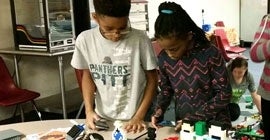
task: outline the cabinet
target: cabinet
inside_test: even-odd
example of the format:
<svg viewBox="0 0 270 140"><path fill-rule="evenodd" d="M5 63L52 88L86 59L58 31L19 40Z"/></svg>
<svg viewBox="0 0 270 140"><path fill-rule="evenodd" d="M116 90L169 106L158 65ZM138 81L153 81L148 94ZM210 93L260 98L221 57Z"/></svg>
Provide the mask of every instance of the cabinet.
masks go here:
<svg viewBox="0 0 270 140"><path fill-rule="evenodd" d="M18 50L44 51L47 52L56 52L65 50L74 49L75 38L74 19L73 13L72 0L18 0L10 0L11 8L12 20L14 37L15 47Z"/></svg>
<svg viewBox="0 0 270 140"><path fill-rule="evenodd" d="M149 31L149 27L148 10L148 1L144 0L131 0L131 6L129 18L130 18L131 25L133 28L143 30L147 32Z"/></svg>

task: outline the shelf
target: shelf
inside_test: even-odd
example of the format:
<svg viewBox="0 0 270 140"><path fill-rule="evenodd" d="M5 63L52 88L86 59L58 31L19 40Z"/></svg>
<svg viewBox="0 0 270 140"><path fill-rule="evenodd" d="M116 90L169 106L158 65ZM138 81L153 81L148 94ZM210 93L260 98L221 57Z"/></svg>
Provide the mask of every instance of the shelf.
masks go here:
<svg viewBox="0 0 270 140"><path fill-rule="evenodd" d="M149 23L148 14L148 9L147 7L148 1L144 0L132 0L131 2L131 6L129 18L130 18L131 25L133 28L145 31L148 31L149 29L148 21Z"/></svg>

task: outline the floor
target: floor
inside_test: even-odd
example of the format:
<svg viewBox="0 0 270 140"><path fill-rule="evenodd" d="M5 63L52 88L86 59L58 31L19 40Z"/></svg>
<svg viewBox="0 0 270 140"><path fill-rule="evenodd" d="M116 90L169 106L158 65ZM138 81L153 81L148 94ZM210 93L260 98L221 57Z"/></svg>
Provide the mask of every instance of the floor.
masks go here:
<svg viewBox="0 0 270 140"><path fill-rule="evenodd" d="M244 119L243 116L248 116L250 115L258 112L255 106L252 106L254 107L250 109L245 106L250 104L245 102L245 98L250 96L249 93L246 93L242 98L240 103L241 113L242 117L235 121L241 121ZM256 85L258 85L261 72L262 72L263 67L263 63L256 63L252 62L250 59L248 60L249 64L249 71L253 74ZM44 120L58 119L62 119L63 118L62 114L55 113L41 112L42 118ZM173 102L169 107L165 115L165 119L173 121L174 119L174 109ZM32 121L39 120L38 116L37 115L34 111L32 111L25 114L25 121ZM6 124L19 122L21 121L19 116L14 117L16 118L12 118L5 120L0 121L0 125L2 124ZM76 110L68 114L68 119L70 119L75 118L78 111ZM249 54L249 49L243 54L249 58ZM81 118L85 118L84 113L82 113L80 117Z"/></svg>

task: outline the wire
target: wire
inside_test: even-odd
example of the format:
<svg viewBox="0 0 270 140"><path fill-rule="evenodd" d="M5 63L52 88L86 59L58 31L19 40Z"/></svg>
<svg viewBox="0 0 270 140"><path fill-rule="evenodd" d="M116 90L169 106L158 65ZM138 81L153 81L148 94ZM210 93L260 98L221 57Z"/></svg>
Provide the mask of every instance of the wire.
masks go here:
<svg viewBox="0 0 270 140"><path fill-rule="evenodd" d="M134 140L137 140L143 136L149 133L147 132L144 133L135 138Z"/></svg>

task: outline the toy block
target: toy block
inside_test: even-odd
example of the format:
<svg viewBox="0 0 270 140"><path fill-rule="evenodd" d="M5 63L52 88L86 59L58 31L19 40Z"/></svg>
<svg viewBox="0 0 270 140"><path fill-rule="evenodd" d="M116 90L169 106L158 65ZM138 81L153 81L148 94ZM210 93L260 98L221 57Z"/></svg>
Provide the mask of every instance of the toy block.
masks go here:
<svg viewBox="0 0 270 140"><path fill-rule="evenodd" d="M196 122L195 125L195 134L199 136L201 136L205 135L207 130L206 129L206 122L200 121L198 122Z"/></svg>
<svg viewBox="0 0 270 140"><path fill-rule="evenodd" d="M182 140L186 139L191 140L193 139L194 126L188 123L183 122L185 123L182 124L182 128L180 132L180 139Z"/></svg>

